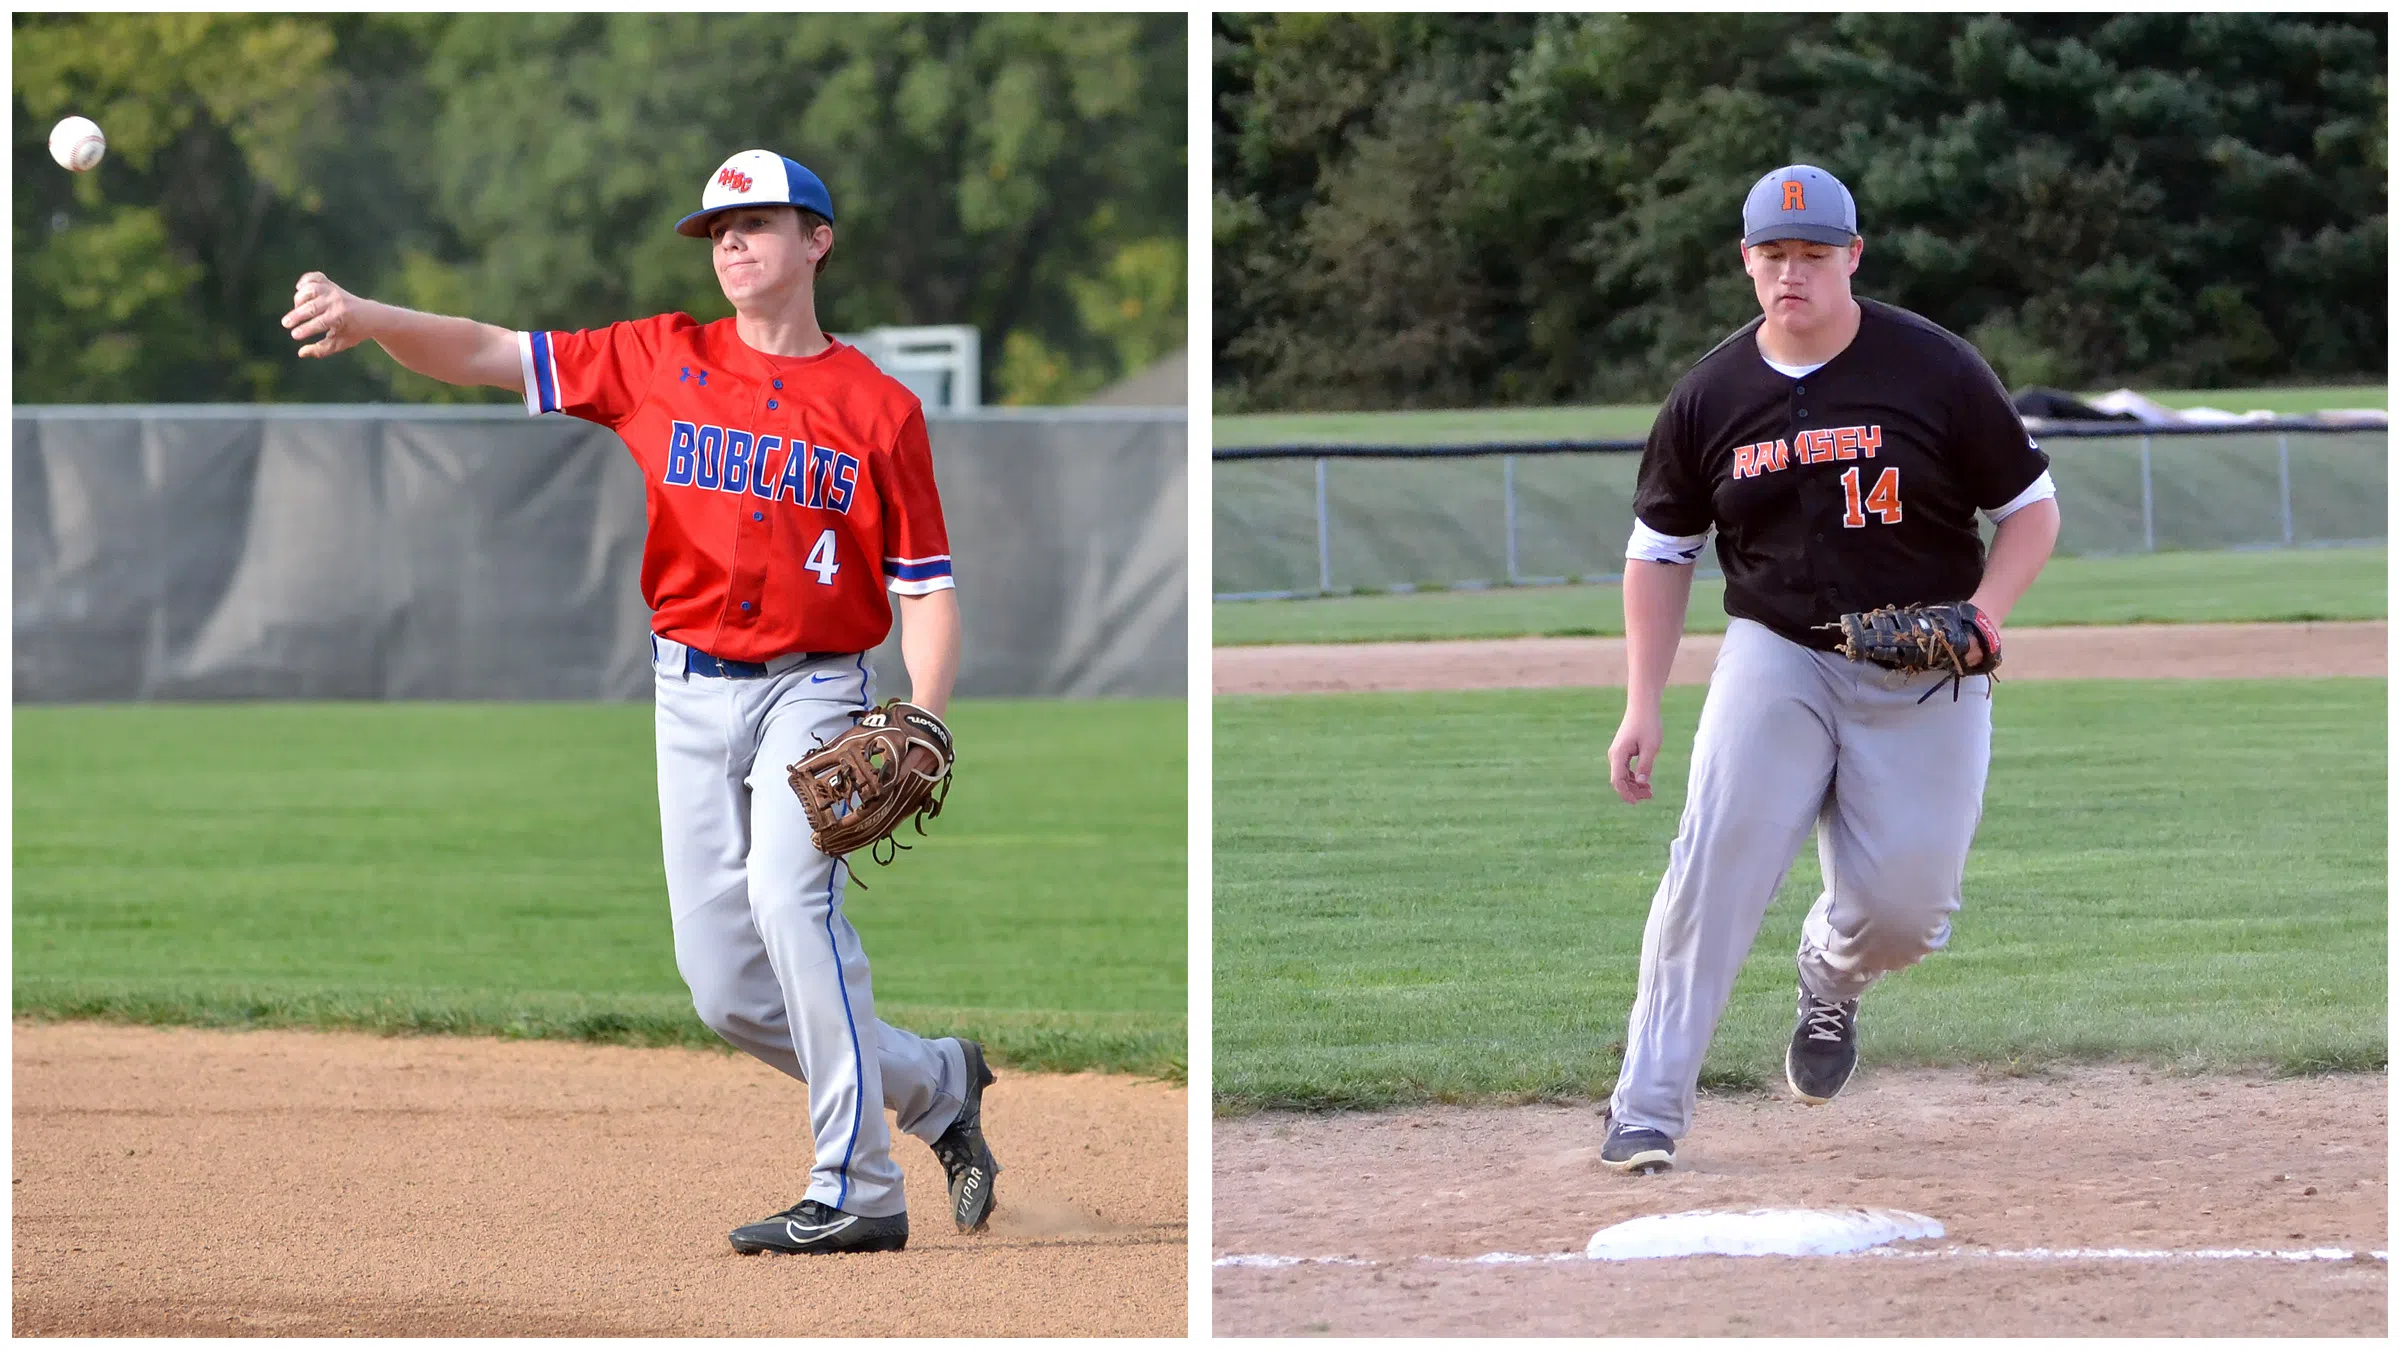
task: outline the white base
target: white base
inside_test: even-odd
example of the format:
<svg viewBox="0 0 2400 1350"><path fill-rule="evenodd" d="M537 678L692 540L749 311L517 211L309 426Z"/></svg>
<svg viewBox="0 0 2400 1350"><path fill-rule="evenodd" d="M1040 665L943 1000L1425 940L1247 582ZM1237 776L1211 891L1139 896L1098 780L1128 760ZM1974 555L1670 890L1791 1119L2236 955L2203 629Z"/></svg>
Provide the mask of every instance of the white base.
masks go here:
<svg viewBox="0 0 2400 1350"><path fill-rule="evenodd" d="M1829 1256L1861 1251L1899 1241L1943 1237L1944 1226L1927 1216L1901 1210L1846 1208L1829 1210L1763 1209L1737 1213L1705 1211L1640 1217L1600 1231L1591 1238L1584 1255L1594 1260L1632 1260L1705 1255L1750 1256Z"/></svg>

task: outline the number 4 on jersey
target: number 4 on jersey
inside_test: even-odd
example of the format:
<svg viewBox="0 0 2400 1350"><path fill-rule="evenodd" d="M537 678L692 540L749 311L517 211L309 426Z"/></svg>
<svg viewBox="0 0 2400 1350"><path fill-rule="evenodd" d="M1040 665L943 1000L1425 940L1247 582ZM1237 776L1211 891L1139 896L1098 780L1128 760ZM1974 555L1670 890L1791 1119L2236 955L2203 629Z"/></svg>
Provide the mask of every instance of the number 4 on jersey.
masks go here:
<svg viewBox="0 0 2400 1350"><path fill-rule="evenodd" d="M1895 525L1902 522L1903 510L1899 492L1898 469L1886 466L1865 498L1863 511L1860 495L1860 470L1855 466L1844 470L1840 476L1845 498L1844 526L1850 528L1863 528L1866 523L1865 511L1874 511L1883 524Z"/></svg>
<svg viewBox="0 0 2400 1350"><path fill-rule="evenodd" d="M836 560L836 531L828 527L820 536L811 549L804 564L805 569L815 574L819 585L833 585L840 566Z"/></svg>

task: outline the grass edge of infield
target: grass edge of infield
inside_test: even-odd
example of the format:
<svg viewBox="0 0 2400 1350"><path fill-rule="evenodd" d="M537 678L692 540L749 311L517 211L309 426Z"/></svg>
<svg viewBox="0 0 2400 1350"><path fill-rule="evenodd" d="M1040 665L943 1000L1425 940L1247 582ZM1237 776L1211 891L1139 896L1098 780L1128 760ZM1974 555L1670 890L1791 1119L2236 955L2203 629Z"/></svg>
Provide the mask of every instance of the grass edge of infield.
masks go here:
<svg viewBox="0 0 2400 1350"><path fill-rule="evenodd" d="M2388 1043L2378 1041L2349 1046L2324 1046L2279 1057L2222 1059L2171 1052L2056 1050L2035 1050L2005 1058L1901 1056L1862 1064L1862 1069L1924 1069L1966 1072L1997 1079L2039 1078L2064 1069L2124 1065L2178 1077L2260 1076L2278 1079L2388 1073ZM1534 1105L1600 1106L1609 1096L1616 1076L1613 1065L1598 1086L1583 1084L1478 1093L1397 1084L1324 1091L1317 1094L1231 1092L1212 1094L1212 1116L1223 1120L1277 1112L1320 1114L1348 1111L1386 1111L1420 1106L1511 1107ZM1787 1091L1782 1081L1741 1068L1718 1069L1712 1066L1701 1077L1699 1089L1706 1096L1778 1096Z"/></svg>
<svg viewBox="0 0 2400 1350"><path fill-rule="evenodd" d="M12 1015L20 1020L230 1030L304 1030L398 1036L453 1036L660 1048L733 1049L697 1019L686 1000L677 996L500 995L481 991L406 990L354 991L229 984L153 985L111 980L53 980L18 978L12 999ZM1184 1019L1145 1013L1032 1012L881 1004L878 1017L931 1038L954 1035L980 1041L995 1064L1026 1071L1115 1073L1184 1084L1189 1070Z"/></svg>

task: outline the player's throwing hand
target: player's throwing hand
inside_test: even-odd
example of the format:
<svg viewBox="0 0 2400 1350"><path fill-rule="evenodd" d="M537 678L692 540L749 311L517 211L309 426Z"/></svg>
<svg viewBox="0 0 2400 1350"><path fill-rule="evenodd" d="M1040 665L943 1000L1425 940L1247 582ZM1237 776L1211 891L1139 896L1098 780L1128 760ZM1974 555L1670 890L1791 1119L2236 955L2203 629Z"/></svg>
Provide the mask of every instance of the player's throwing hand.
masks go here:
<svg viewBox="0 0 2400 1350"><path fill-rule="evenodd" d="M351 348L370 335L359 319L363 303L319 272L309 272L296 283L293 308L280 321L296 341L307 343L296 352L299 357L327 357Z"/></svg>

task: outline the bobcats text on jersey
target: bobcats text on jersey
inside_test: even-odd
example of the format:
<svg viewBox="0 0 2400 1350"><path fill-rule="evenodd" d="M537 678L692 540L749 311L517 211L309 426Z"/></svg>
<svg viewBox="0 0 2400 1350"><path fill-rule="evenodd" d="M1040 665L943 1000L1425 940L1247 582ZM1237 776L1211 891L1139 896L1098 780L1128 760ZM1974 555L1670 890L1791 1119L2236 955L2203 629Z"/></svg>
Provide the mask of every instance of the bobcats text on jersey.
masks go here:
<svg viewBox="0 0 2400 1350"><path fill-rule="evenodd" d="M767 501L780 501L847 514L855 493L860 462L856 456L823 445L797 444L785 455L781 437L678 420L671 423L662 483L749 494Z"/></svg>

